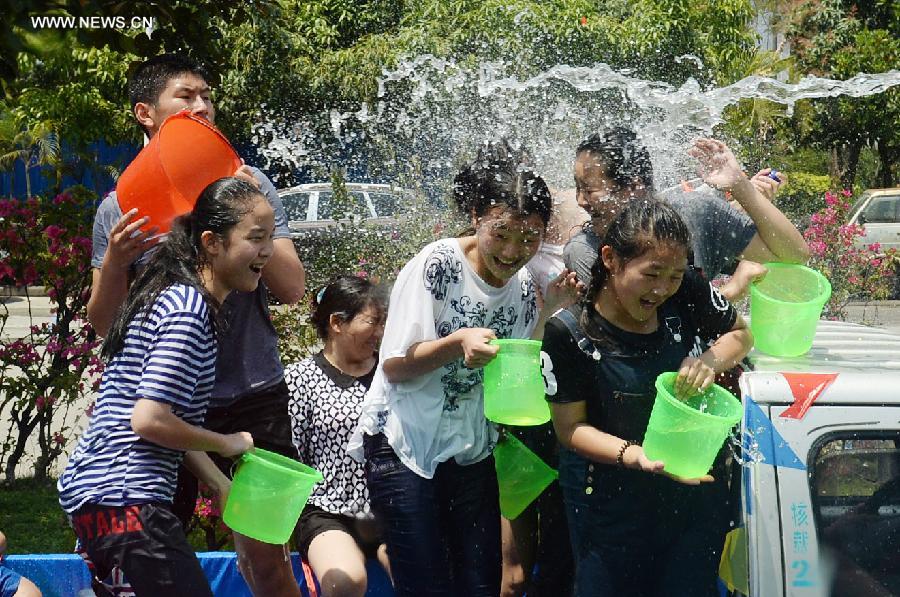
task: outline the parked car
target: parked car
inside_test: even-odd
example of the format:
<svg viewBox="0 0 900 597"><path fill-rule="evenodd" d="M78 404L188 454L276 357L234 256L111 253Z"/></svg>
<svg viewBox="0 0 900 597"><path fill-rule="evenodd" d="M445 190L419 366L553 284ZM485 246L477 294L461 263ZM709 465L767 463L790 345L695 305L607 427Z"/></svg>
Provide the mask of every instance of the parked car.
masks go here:
<svg viewBox="0 0 900 597"><path fill-rule="evenodd" d="M900 595L900 391L900 336L887 331L849 323L820 321L811 351L797 358L771 357L755 349L749 357L754 369L741 377L740 386L745 411L742 428L744 455L741 525L733 531L721 572L726 570L739 593L757 597L803 597Z"/></svg>
<svg viewBox="0 0 900 597"><path fill-rule="evenodd" d="M855 243L858 247L863 248L875 243L880 244L882 252L891 249L900 250L900 188L865 190L851 210L848 223L863 226L865 235L856 239ZM890 295L890 299L900 299L900 261L895 261L893 282Z"/></svg>
<svg viewBox="0 0 900 597"><path fill-rule="evenodd" d="M313 183L299 185L278 191L288 218L290 228L295 238L324 230L336 223L334 219L333 189L331 183ZM385 184L347 183L346 189L355 204L355 211L363 216L366 221L377 224L389 225L413 203L414 197L411 191L395 186Z"/></svg>
<svg viewBox="0 0 900 597"><path fill-rule="evenodd" d="M889 188L887 189L870 189L865 191L851 210L849 223L862 225L865 229L865 236L858 240L858 244L867 246L874 243L879 243L884 250L893 248L900 249L900 188Z"/></svg>

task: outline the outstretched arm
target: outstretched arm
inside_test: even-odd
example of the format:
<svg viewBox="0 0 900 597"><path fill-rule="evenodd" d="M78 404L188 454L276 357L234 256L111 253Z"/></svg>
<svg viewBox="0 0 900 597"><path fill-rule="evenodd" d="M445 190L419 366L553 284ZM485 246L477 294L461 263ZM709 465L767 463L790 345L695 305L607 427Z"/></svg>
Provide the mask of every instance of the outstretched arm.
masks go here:
<svg viewBox="0 0 900 597"><path fill-rule="evenodd" d="M799 231L775 205L760 192L742 171L732 151L722 142L712 139L698 139L689 153L699 160L704 181L721 190L730 191L734 200L738 202L757 227L757 233L740 255L740 258L763 263L770 261L793 263L805 263L809 258L809 249Z"/></svg>
<svg viewBox="0 0 900 597"><path fill-rule="evenodd" d="M215 452L228 457L239 455L253 448L253 441L250 433L242 432L230 434L221 434L188 423L173 413L171 405L146 398L138 398L131 416L131 425L134 432L143 439L173 450Z"/></svg>
<svg viewBox="0 0 900 597"><path fill-rule="evenodd" d="M590 460L609 465L620 464L625 468L658 474L665 474L679 482L692 485L713 481L712 477L708 475L692 479L681 478L665 473L663 461L653 461L648 458L640 445L628 443L623 439L603 431L587 422L587 410L585 401L566 403L551 403L551 408L553 425L560 443L565 447L572 450Z"/></svg>

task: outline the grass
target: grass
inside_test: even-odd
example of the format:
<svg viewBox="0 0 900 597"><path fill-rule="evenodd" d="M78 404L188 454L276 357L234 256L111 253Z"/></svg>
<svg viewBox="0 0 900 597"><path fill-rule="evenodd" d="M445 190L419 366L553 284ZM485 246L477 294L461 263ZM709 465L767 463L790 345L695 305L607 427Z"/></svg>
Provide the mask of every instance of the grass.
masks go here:
<svg viewBox="0 0 900 597"><path fill-rule="evenodd" d="M8 538L8 554L72 553L75 543L75 536L59 504L55 478L46 483L37 482L33 479L18 479L11 485L0 486L0 529ZM195 529L187 539L197 551L207 551L205 538L202 529ZM233 549L230 540L223 548Z"/></svg>
<svg viewBox="0 0 900 597"><path fill-rule="evenodd" d="M58 496L54 479L47 484L37 482L32 479L18 479L11 485L0 487L0 529L8 536L8 554L56 553L71 553L75 544L75 537L58 502Z"/></svg>

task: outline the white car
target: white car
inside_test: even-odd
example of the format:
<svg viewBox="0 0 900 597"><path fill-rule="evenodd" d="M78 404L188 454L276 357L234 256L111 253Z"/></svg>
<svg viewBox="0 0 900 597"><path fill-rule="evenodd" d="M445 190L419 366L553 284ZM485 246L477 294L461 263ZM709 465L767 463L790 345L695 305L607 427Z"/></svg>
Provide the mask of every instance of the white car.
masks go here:
<svg viewBox="0 0 900 597"><path fill-rule="evenodd" d="M321 231L336 223L333 217L333 189L331 183L310 183L296 186L278 191L288 218L290 228L294 236L301 236L307 233ZM356 211L364 216L365 221L389 226L399 215L408 209L414 198L413 193L400 187L385 184L347 183L346 188L351 198L356 204Z"/></svg>
<svg viewBox="0 0 900 597"><path fill-rule="evenodd" d="M851 210L848 223L862 225L865 230L865 235L857 240L857 244L861 246L867 246L874 243L879 243L884 251L892 248L900 250L900 188L889 188L887 189L869 189L864 192Z"/></svg>

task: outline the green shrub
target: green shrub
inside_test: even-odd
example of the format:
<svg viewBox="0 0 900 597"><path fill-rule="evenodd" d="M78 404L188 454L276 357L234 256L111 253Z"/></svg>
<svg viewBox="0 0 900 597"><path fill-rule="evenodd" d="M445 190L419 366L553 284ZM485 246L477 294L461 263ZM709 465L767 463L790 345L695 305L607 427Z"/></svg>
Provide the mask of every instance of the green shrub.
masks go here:
<svg viewBox="0 0 900 597"><path fill-rule="evenodd" d="M811 215L820 209L823 195L832 188L832 182L829 176L799 171L784 173L787 179L784 185L780 188L775 200L776 205L801 229L807 225Z"/></svg>

